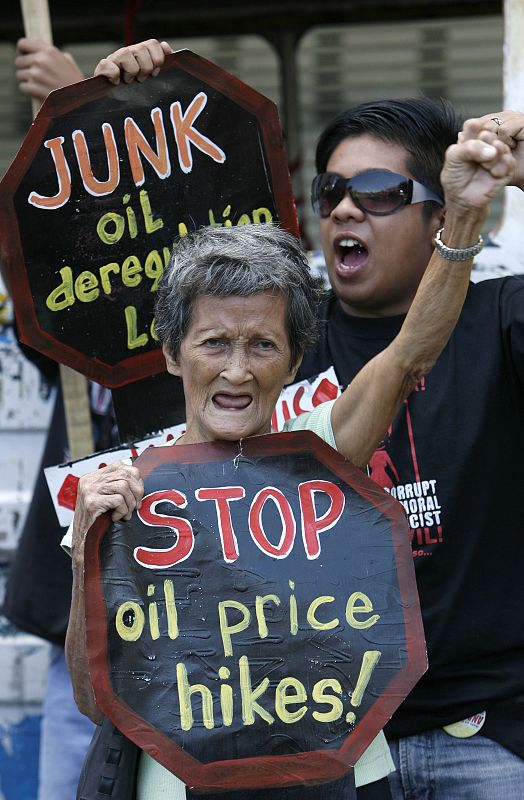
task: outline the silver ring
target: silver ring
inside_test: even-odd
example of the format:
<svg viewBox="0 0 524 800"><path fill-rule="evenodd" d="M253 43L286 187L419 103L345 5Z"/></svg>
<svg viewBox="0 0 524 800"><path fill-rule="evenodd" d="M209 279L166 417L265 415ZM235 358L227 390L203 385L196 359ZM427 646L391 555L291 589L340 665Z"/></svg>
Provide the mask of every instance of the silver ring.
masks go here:
<svg viewBox="0 0 524 800"><path fill-rule="evenodd" d="M496 116L490 119L496 123L497 126L501 126L503 123L502 117Z"/></svg>

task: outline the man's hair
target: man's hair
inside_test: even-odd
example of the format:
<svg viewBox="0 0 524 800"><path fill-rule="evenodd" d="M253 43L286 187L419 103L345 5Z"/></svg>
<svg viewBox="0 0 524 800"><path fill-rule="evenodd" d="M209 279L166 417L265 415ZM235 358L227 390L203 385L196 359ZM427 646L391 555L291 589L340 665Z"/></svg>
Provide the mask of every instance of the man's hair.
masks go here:
<svg viewBox="0 0 524 800"><path fill-rule="evenodd" d="M256 224L233 227L202 228L177 241L172 255L160 282L155 307L155 331L160 341L167 346L172 355L176 356L190 323L194 301L201 296L250 296L262 292L282 293L287 300L286 326L291 354L290 366L294 365L309 345L314 343L318 337L317 308L323 293L323 280L312 276L307 259L296 237L271 224Z"/></svg>
<svg viewBox="0 0 524 800"><path fill-rule="evenodd" d="M318 173L325 172L330 157L340 142L347 138L368 134L384 141L400 145L407 153L407 167L415 179L443 198L443 191L440 176L447 147L456 142L463 121L449 101L443 99L435 100L425 97L418 98L392 99L369 101L347 109L336 116L323 131L318 142L316 152L316 168Z"/></svg>

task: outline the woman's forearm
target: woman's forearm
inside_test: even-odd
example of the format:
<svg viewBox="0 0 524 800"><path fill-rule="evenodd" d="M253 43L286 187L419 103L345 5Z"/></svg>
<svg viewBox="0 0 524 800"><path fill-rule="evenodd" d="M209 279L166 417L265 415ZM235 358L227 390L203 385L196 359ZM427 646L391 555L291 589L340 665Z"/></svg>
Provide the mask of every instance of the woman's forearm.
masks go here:
<svg viewBox="0 0 524 800"><path fill-rule="evenodd" d="M111 512L111 520L129 519L143 495L143 483L137 468L122 462L115 462L82 477L79 482L71 545L73 583L71 608L66 640L66 658L72 681L75 700L81 712L99 724L102 720L103 716L97 706L89 672L86 644L85 601L84 588L84 543L89 530L96 519L105 512Z"/></svg>
<svg viewBox="0 0 524 800"><path fill-rule="evenodd" d="M66 659L72 682L74 698L79 710L97 724L101 723L103 716L96 704L94 693L91 683L88 664L85 628L85 603L83 569L83 544L81 553L73 551L73 580L72 599L65 648Z"/></svg>

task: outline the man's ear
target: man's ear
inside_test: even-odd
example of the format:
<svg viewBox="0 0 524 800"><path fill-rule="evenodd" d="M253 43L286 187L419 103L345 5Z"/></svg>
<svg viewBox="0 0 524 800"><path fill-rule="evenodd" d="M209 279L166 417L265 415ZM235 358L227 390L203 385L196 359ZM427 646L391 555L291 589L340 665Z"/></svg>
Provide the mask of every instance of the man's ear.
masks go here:
<svg viewBox="0 0 524 800"><path fill-rule="evenodd" d="M431 237L432 246L437 232L444 226L446 209L443 207L437 209L432 215L430 219L429 226L429 230Z"/></svg>
<svg viewBox="0 0 524 800"><path fill-rule="evenodd" d="M177 358L173 355L170 349L167 344L163 344L162 349L166 362L167 369L169 373L176 376L180 376L181 373Z"/></svg>

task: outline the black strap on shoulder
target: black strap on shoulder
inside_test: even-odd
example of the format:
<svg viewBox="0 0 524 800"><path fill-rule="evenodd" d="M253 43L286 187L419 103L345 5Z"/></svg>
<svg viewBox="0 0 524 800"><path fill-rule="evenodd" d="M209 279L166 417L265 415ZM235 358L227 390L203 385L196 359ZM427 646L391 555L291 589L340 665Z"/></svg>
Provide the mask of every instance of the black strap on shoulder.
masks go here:
<svg viewBox="0 0 524 800"><path fill-rule="evenodd" d="M104 718L102 725L96 728L81 771L76 800L135 800L136 790L136 779L138 764L139 748L119 731L108 718Z"/></svg>

